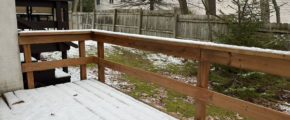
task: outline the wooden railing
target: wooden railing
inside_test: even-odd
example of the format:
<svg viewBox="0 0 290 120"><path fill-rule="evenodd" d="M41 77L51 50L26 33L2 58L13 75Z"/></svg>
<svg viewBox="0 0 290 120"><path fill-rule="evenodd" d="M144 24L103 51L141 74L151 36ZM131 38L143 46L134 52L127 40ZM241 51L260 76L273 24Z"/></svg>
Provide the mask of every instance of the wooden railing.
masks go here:
<svg viewBox="0 0 290 120"><path fill-rule="evenodd" d="M138 35L117 33L105 31L93 30L86 31L38 32L23 32L19 33L19 44L24 46L25 63L22 66L22 71L27 72L28 88L34 88L33 70L35 71L68 66L81 65L81 78L82 80L86 79L86 68L85 64L94 63L98 64L98 80L104 82L105 80L104 67L110 68L157 84L195 98L196 100L195 120L204 120L206 115L206 104L212 104L241 114L257 120L290 120L290 115L289 114L281 112L268 108L228 96L212 91L208 90L209 71L211 62L235 67L245 69L263 72L286 77L290 77L290 53L278 51L243 47L233 47L228 45L200 42L193 42L168 38L154 37ZM104 59L104 43L108 43L118 45L162 53L199 61L198 68L197 84L196 86L184 83L155 73L150 72L109 61ZM62 60L39 62L31 62L31 57L30 44L37 44L61 42L67 42L69 41L79 41L80 51L79 49L80 58L74 58ZM98 42L98 57L93 56L89 57L85 57L85 40L93 40Z"/></svg>

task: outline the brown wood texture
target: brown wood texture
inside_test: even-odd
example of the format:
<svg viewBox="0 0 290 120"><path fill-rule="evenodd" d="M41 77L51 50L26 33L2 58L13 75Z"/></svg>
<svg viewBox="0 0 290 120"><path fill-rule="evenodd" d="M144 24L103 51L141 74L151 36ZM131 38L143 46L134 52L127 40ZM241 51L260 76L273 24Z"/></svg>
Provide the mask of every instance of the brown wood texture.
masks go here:
<svg viewBox="0 0 290 120"><path fill-rule="evenodd" d="M203 88L208 89L209 73L210 67L210 63L203 61L199 61L198 66L197 84L197 85L195 86ZM199 101L198 97L195 103L195 114L194 119L197 120L205 120L206 118L206 104L205 102L200 100Z"/></svg>
<svg viewBox="0 0 290 120"><path fill-rule="evenodd" d="M19 35L21 37L27 36L25 37L34 36L43 36L58 35L78 35L87 34L91 34L92 32L88 30L89 31L84 30L82 31L70 31L62 32L58 31L52 32L36 32L38 31L32 32L20 32Z"/></svg>
<svg viewBox="0 0 290 120"><path fill-rule="evenodd" d="M106 67L155 83L174 90L197 99L197 103L196 117L204 120L205 112L205 104L212 104L247 116L259 120L271 119L280 120L286 120L290 119L290 115L289 114L277 111L258 105L241 100L228 96L208 90L208 78L210 63L215 63L232 66L234 67L270 73L283 76L290 77L290 55L267 52L254 51L208 45L168 41L130 36L97 32L93 32L90 34L80 34L84 38L92 39L98 42L98 58L94 57L79 58L37 63L26 63L22 64L22 68L23 72L29 72L67 66L92 63L98 63L98 68L99 70L98 75L100 81L104 82L105 80L104 67ZM198 81L197 86L190 85L182 82L153 73L105 60L104 59L104 43L109 43L129 47L152 51L201 61L199 64L198 73ZM71 37L69 34L57 33L61 35L55 35L52 33L39 33L43 35L23 34L19 36L24 44L34 44L39 43L30 39L35 36L39 41L43 37L45 38L42 43L48 42L51 43L65 40L81 39L76 36ZM25 55L29 50L29 45L24 45L26 50ZM73 32L72 35L80 35ZM50 36L54 40L49 40Z"/></svg>
<svg viewBox="0 0 290 120"><path fill-rule="evenodd" d="M126 36L118 34L114 34L98 32L93 32L93 39L97 41L101 41L124 46L137 48L147 50L153 50L155 49L146 48L146 49L136 43L143 42L152 42L152 44L154 44L163 45L158 47L156 48L165 46L164 45L168 45L173 44L175 48L176 47L180 46L194 48L208 50L214 50L224 52L228 52L241 54L248 55L259 56L263 57L276 58L287 60L290 60L290 55L284 54L275 53L269 52L258 51L252 50L248 50L240 49L233 47L225 47L213 45L199 44L189 43L179 42L167 41L155 39L144 38L132 36ZM186 55L182 55L184 56L179 56L182 57L186 57ZM144 46L147 44L143 45ZM186 52L188 51L183 51ZM184 54L186 53L181 53Z"/></svg>
<svg viewBox="0 0 290 120"><path fill-rule="evenodd" d="M79 43L79 57L81 58L85 58L86 57L85 46L85 41L81 41L77 42ZM87 79L86 64L82 64L81 66L80 64L80 79L82 80L86 80Z"/></svg>
<svg viewBox="0 0 290 120"><path fill-rule="evenodd" d="M73 58L61 60L49 61L40 62L30 63L26 63L22 64L22 72L26 72L39 71L49 69L61 67L73 66L77 65L81 65L86 64L95 63L95 57L83 57L81 58Z"/></svg>
<svg viewBox="0 0 290 120"><path fill-rule="evenodd" d="M24 50L25 64L28 64L32 62L31 57L31 50L30 45L25 45L23 46ZM26 74L28 87L29 89L34 88L34 76L32 70L31 72L27 72Z"/></svg>
<svg viewBox="0 0 290 120"><path fill-rule="evenodd" d="M100 61L98 61L98 80L102 82L105 82L105 74L104 67L103 63L100 63ZM104 59L104 43L103 42L99 42L97 43L98 47L98 59Z"/></svg>
<svg viewBox="0 0 290 120"><path fill-rule="evenodd" d="M99 42L109 43L123 46L135 48L145 50L152 51L160 53L162 53L170 55L192 59L199 59L200 55L200 49L197 48L197 45L196 47L188 46L188 44L182 43L184 44L180 44L175 42L169 42L160 40L156 40L127 36L112 34L101 33L97 33L95 32L93 36L93 40L95 40Z"/></svg>
<svg viewBox="0 0 290 120"><path fill-rule="evenodd" d="M116 63L106 60L98 58L99 62L107 67L130 75L135 76L141 79L157 84L162 86L176 91L186 95L191 96L195 98L204 102L218 106L247 116L256 120L286 120L290 119L290 115L286 113L267 108L260 105L258 105L245 101L228 96L215 92L209 90L205 88L198 87L178 81L155 73L149 72L135 68ZM205 84L207 83L203 83L201 84Z"/></svg>
<svg viewBox="0 0 290 120"><path fill-rule="evenodd" d="M100 33L94 32L93 39L97 41L113 44L129 47L157 52L175 56L180 57L196 60L200 60L201 56L205 61L221 64L235 67L245 69L273 74L282 76L286 77L290 77L290 55L281 54L266 52L254 51L231 48L216 46L208 45L204 45L189 43L185 43L169 41L165 41L156 39L152 39L136 37L132 36L127 36L115 34L104 33ZM203 51L201 55L200 53L201 49Z"/></svg>
<svg viewBox="0 0 290 120"><path fill-rule="evenodd" d="M203 60L214 63L216 63L231 66L238 68L245 69L273 74L288 77L290 77L290 60L281 59L277 58L266 57L260 56L242 54L236 53L219 51L215 50L203 50L201 54Z"/></svg>
<svg viewBox="0 0 290 120"><path fill-rule="evenodd" d="M48 35L42 35L45 33L38 33L41 35L31 35L29 36L25 34L24 36L20 35L19 38L19 45L32 44L40 44L49 43L66 42L77 41L90 40L91 38L90 33L72 34L63 32L67 34L62 34Z"/></svg>

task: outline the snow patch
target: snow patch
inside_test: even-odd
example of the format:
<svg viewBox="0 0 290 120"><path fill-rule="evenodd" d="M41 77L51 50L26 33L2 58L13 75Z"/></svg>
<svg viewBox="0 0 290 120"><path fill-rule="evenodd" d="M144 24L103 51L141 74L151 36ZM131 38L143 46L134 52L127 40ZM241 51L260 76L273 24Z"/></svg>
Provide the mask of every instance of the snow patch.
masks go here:
<svg viewBox="0 0 290 120"><path fill-rule="evenodd" d="M284 102L285 105L280 104L280 108L283 110L285 110L285 112L290 113L290 103Z"/></svg>

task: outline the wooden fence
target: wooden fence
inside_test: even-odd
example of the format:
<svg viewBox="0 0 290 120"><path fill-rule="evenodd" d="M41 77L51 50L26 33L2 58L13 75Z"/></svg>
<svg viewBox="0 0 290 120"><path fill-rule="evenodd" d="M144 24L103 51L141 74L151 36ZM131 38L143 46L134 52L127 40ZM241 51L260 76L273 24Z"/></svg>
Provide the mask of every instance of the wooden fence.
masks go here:
<svg viewBox="0 0 290 120"><path fill-rule="evenodd" d="M223 22L214 17L210 17L210 21L205 15L180 15L173 11L164 10L154 11L145 10L137 9L130 10L122 9L117 9L113 10L100 10L95 13L70 13L70 29L97 29L120 32L139 34L156 36L187 39L194 40L194 39L205 40L209 40L210 33L212 33L213 40L215 40L217 34L225 33L229 32L228 31L227 25ZM261 26L261 28L258 32L262 34L272 34L283 35L286 39L290 39L290 24L269 24ZM209 27L208 20L213 31L213 32L209 32Z"/></svg>
<svg viewBox="0 0 290 120"><path fill-rule="evenodd" d="M241 114L257 120L290 120L290 114L281 112L258 105L208 90L208 82L211 62L235 67L243 69L247 69L257 71L283 76L290 78L290 54L285 52L271 50L257 49L245 47L235 47L219 44L203 42L190 42L182 40L172 39L166 38L145 36L129 34L125 35L124 34L105 31L93 30L92 31L38 32L28 32L19 34L19 44L24 46L24 50L25 62L22 66L22 71L27 73L27 77L29 88L34 88L33 81L33 71L35 71L68 66L81 65L81 80L87 79L86 78L85 64L94 63L98 64L98 80L105 82L104 71L105 67L122 72L165 87L195 98L196 100L195 120L205 120L206 112L206 104L212 104ZM197 86L175 80L161 75L109 61L104 59L104 43L108 43L118 45L156 52L199 61L198 66ZM68 42L70 41L79 41L80 49L80 58L74 58L62 60L39 62L31 62L31 56L30 45L33 44L52 43L61 42ZM98 56L85 57L85 40L92 40L98 42Z"/></svg>

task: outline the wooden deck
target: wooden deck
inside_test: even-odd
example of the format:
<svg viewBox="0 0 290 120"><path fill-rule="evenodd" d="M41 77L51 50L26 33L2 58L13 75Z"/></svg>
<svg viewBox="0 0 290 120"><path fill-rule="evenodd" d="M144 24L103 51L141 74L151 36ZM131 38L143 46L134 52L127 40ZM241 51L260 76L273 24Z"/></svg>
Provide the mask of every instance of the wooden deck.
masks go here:
<svg viewBox="0 0 290 120"><path fill-rule="evenodd" d="M81 80L86 80L86 64L98 64L98 79L101 83L105 81L105 68L109 68L159 85L164 87L195 98L195 111L194 120L206 120L206 105L211 104L240 114L256 120L290 120L290 114L278 111L245 101L229 96L209 90L208 86L210 70L210 65L214 63L234 67L241 69L251 70L261 72L282 76L290 78L290 51L285 51L273 50L221 44L207 42L193 41L152 36L139 35L98 30L73 30L69 31L45 31L23 32L19 32L19 45L23 45L24 51L25 63L22 64L22 72L27 72L28 88L34 88L34 79L33 72L55 68L80 65L80 76ZM197 84L194 86L162 75L110 61L104 58L104 44L106 43L123 46L175 56L198 61L197 70ZM73 58L60 60L37 62L32 62L31 55L31 45L36 44L50 43L67 42L71 42L74 41L79 41L79 58ZM97 56L85 56L85 40L92 40L97 42ZM113 109L110 113L114 113Z"/></svg>
<svg viewBox="0 0 290 120"><path fill-rule="evenodd" d="M26 90L20 90L12 92L5 93L3 97L0 100L0 120L100 120L98 119L107 120L174 120L177 119L152 107L137 100L109 86L95 80L85 80L72 83L58 84L58 85L39 88Z"/></svg>

